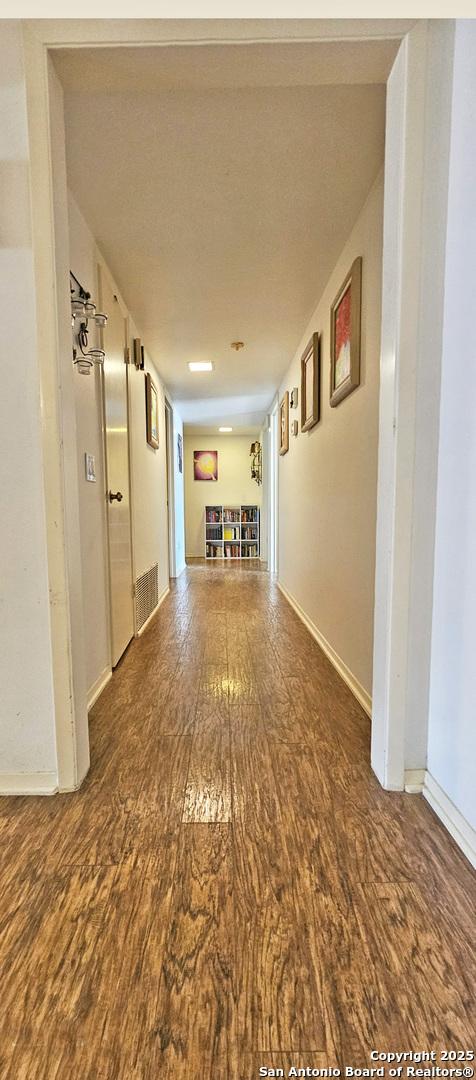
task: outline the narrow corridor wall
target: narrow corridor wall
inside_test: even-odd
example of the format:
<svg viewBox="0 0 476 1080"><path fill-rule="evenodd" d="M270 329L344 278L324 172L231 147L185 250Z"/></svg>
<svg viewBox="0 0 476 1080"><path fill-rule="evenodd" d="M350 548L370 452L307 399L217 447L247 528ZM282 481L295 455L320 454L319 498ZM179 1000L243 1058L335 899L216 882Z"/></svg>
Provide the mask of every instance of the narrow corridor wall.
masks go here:
<svg viewBox="0 0 476 1080"><path fill-rule="evenodd" d="M476 373L471 349L476 268L476 142L474 122L474 101L476 93L476 25L469 20L457 20L455 33L446 247L438 469L427 770L424 792L476 866L476 797L475 774L476 748L476 695L474 673L474 648L476 637L476 562L473 554L476 525L476 432L474 412Z"/></svg>
<svg viewBox="0 0 476 1080"><path fill-rule="evenodd" d="M75 391L83 592L88 694L91 701L111 672L109 630L107 531L105 499L105 467L103 445L103 395L101 371L97 368L93 375L75 377ZM151 374L159 393L159 450L153 450L146 441L144 371L137 371L132 364L129 369L129 407L132 535L133 543L133 581L157 561L159 577L159 598L169 586L165 420L165 387L153 362L145 349L145 370ZM103 266L117 295L122 295L71 192L69 198L70 263L72 271L94 298L98 297L98 262ZM184 565L183 519L180 515L184 500L177 482L178 501L176 509L176 572L180 573ZM86 452L93 453L96 461L97 484L87 483L85 479L84 456ZM129 340L142 335L130 314L128 320ZM175 433L182 432L181 419L174 407L173 412ZM121 296L122 309L127 312L127 305Z"/></svg>
<svg viewBox="0 0 476 1080"><path fill-rule="evenodd" d="M290 437L289 451L279 459L279 583L306 619L365 707L370 710L372 667L378 423L383 204L383 172L376 180L308 325L279 392L300 387L300 358L314 330L321 334L321 420L311 431ZM330 408L330 307L356 256L362 256L361 385L336 407ZM300 410L290 411L290 421L300 417Z"/></svg>
<svg viewBox="0 0 476 1080"><path fill-rule="evenodd" d="M0 43L0 81L2 92L2 130L0 134L0 179L2 194L0 206L3 356L1 407L1 564L0 679L2 690L2 705L0 713L0 793L54 790L57 784L57 764L45 496L43 474L42 416L40 410L39 350L35 288L34 246L32 232L30 178L30 154L22 31L19 22L4 22Z"/></svg>

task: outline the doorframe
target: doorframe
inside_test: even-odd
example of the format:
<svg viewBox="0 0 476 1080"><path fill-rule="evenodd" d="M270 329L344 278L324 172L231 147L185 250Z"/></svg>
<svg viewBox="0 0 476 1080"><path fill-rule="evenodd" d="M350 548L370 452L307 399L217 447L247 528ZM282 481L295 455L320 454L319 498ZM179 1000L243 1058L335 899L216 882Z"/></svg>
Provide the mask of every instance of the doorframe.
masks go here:
<svg viewBox="0 0 476 1080"><path fill-rule="evenodd" d="M107 279L108 285L115 297L124 322L124 353L127 429L128 483L130 555L132 610L132 633L130 641L134 638L136 625L134 584L135 580L135 570L133 516L132 446L130 417L131 411L129 375L129 365L126 361L126 353L130 345L130 319L129 314L112 278L106 263L100 252L96 251L98 294L102 311L106 306L103 301L103 279ZM114 671L125 651L121 655L118 661L113 665L112 587L111 577L110 534L108 504L109 481L107 447L106 396L106 384L104 367L101 367L101 408L103 472L105 484L104 511L106 550L105 556L106 568L106 590L108 606L108 636L109 656L111 671ZM101 329L101 344L104 345L104 331Z"/></svg>
<svg viewBox="0 0 476 1080"><path fill-rule="evenodd" d="M271 409L269 420L269 455L270 459L269 476L269 537L268 541L269 553L269 564L268 569L271 574L277 574L279 570L278 562L279 548L278 538L279 522L279 466L278 443L278 398L276 398Z"/></svg>
<svg viewBox="0 0 476 1080"><path fill-rule="evenodd" d="M69 322L67 283L60 272L61 258L69 244L67 215L57 207L65 201L66 187L63 146L55 145L56 132L49 87L49 50L66 45L71 48L110 45L112 26L115 45L208 44L211 30L216 44L230 42L224 22L205 27L193 23L178 43L176 26L154 19L141 26L130 20L24 20L23 24L30 145L30 167L36 303L42 314L38 348L43 424L45 502L48 521L56 523L47 536L51 602L51 628L57 735L59 789L78 787L90 766L85 685L84 642L78 630L82 615L80 589L79 530L73 529L77 514L77 486L64 487L64 472L72 473L74 431L63 443L62 420L66 394L72 394L72 366L62 348ZM422 116L421 94L425 92L427 22L423 21L404 36L385 19L381 37L401 40L397 57L399 106L387 112L386 144L395 147L398 165L391 199L398 215L395 242L384 244L383 281L398 283L394 304L387 307L389 357L383 348L379 454L377 556L375 622L374 703L372 722L372 765L383 786L402 788L404 781L405 702L411 613L409 586L411 578L411 547L403 534L404 515L407 533L414 533L413 479L408 476L415 444L416 383L405 360L405 348L413 358L418 329L418 313L413 303L408 314L402 307L406 271L414 282L425 256L421 196L423 152L417 148L409 117L412 104ZM294 24L287 37L281 26L263 27L259 38L247 20L234 22L232 40L246 42L279 40L293 42L300 29ZM327 20L306 20L307 41L349 36L348 27L321 27ZM363 27L354 39L364 39L376 32ZM386 217L389 222L389 202L386 198Z"/></svg>
<svg viewBox="0 0 476 1080"><path fill-rule="evenodd" d="M173 408L166 395L164 399L165 411L166 445L166 468L167 490L168 541L169 557L169 578L176 578L176 552L175 529L175 484L174 461L174 419Z"/></svg>

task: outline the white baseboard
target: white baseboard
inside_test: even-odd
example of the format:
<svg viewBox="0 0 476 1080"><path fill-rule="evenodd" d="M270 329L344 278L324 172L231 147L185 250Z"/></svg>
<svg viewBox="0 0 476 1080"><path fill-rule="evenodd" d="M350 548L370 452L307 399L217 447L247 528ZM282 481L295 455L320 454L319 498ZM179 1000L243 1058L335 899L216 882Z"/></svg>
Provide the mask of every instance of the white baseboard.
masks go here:
<svg viewBox="0 0 476 1080"><path fill-rule="evenodd" d="M7 774L0 773L0 796L27 795L52 795L58 792L58 778L56 772L39 772L35 773L27 773Z"/></svg>
<svg viewBox="0 0 476 1080"><path fill-rule="evenodd" d="M286 599L304 624L356 698L369 717L372 713L372 700L369 694L358 681L344 662L294 598L278 580L278 587Z"/></svg>
<svg viewBox="0 0 476 1080"><path fill-rule="evenodd" d="M417 794L423 791L426 769L411 769L409 770L405 770L404 779L404 784L405 792L412 794Z"/></svg>
<svg viewBox="0 0 476 1080"><path fill-rule="evenodd" d="M171 586L167 585L159 597L157 604L145 622L136 633L135 637L140 637L144 632L156 614L159 608L170 592L170 587Z"/></svg>
<svg viewBox="0 0 476 1080"><path fill-rule="evenodd" d="M464 817L431 774L426 770L422 794L449 832L473 867L476 868L476 831Z"/></svg>
<svg viewBox="0 0 476 1080"><path fill-rule="evenodd" d="M106 667L101 673L89 689L87 697L87 708L89 712L112 677L112 667Z"/></svg>

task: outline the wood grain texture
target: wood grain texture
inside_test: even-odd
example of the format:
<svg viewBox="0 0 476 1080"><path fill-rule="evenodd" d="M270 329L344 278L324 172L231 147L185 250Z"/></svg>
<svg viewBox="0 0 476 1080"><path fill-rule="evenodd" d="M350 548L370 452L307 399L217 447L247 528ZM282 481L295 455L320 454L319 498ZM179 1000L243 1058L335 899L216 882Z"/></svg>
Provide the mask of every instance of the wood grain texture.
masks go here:
<svg viewBox="0 0 476 1080"><path fill-rule="evenodd" d="M79 792L48 798L0 799L0 1080L212 1080L253 1080L261 1067L369 1065L369 1049L462 1048L475 1042L475 873L422 798L383 791L369 767L369 720L275 586L257 565L195 566L180 577L142 637L132 643L90 715L91 771Z"/></svg>
<svg viewBox="0 0 476 1080"><path fill-rule="evenodd" d="M153 1075L178 1076L213 1075L214 1062L226 1061L235 1055L235 1016L233 983L235 963L235 949L230 832L227 825L188 825L182 829L180 850L177 863L156 1020L156 1028L160 1041L159 1071Z"/></svg>
<svg viewBox="0 0 476 1080"><path fill-rule="evenodd" d="M208 704L202 701L196 711L195 728L192 743L182 822L207 822L212 823L229 822L231 817L230 742L228 707L222 705Z"/></svg>

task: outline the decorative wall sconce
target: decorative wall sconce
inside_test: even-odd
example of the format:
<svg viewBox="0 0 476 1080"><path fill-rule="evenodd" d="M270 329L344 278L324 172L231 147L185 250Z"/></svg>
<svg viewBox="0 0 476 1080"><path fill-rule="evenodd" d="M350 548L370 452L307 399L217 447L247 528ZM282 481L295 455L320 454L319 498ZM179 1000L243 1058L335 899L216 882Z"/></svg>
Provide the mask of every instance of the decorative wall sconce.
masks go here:
<svg viewBox="0 0 476 1080"><path fill-rule="evenodd" d="M96 327L104 328L107 322L107 315L97 311L96 306L91 299L91 295L84 289L74 275L70 272L71 311L73 346L73 363L80 374L89 374L95 364L103 364L105 356L104 350L97 347L90 348L88 338L91 322Z"/></svg>
<svg viewBox="0 0 476 1080"><path fill-rule="evenodd" d="M251 478L255 480L259 486L262 482L262 449L259 441L256 441L251 444L250 451L250 456L252 457L251 468Z"/></svg>
<svg viewBox="0 0 476 1080"><path fill-rule="evenodd" d="M291 391L290 398L290 406L292 409L297 408L298 404L298 400L299 394L298 387L296 387Z"/></svg>

